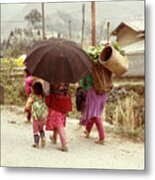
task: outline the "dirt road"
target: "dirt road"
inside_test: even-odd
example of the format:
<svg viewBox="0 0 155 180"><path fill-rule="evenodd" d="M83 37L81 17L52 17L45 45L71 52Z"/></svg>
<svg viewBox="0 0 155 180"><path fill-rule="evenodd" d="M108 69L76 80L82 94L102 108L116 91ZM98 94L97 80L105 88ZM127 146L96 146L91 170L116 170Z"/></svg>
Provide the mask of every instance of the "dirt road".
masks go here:
<svg viewBox="0 0 155 180"><path fill-rule="evenodd" d="M50 132L46 132L46 147L44 148L36 149L32 148L33 140L32 126L24 123L25 117L24 113L22 112L22 108L15 107L1 107L1 166L26 167L43 167L70 168L79 168L112 169L133 169L144 170L144 143L136 143L118 138L112 133L108 133L108 128L112 128L105 124L105 128L107 131L106 136L106 140L105 145L98 145L94 143L98 136L95 127L89 139L84 138L83 129L79 128L77 120L67 119L66 133L69 147L69 152L62 152L57 150L57 147L61 145L59 141L57 145L52 144L49 139ZM7 121L15 121L15 123L10 123Z"/></svg>

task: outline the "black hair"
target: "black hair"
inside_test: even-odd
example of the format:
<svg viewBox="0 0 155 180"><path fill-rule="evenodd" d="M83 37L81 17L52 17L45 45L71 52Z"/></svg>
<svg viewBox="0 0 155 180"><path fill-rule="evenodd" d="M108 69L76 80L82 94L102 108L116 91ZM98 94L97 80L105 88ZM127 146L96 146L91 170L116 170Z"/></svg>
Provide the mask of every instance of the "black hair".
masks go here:
<svg viewBox="0 0 155 180"><path fill-rule="evenodd" d="M24 71L27 75L31 75L28 69L26 68L25 67Z"/></svg>
<svg viewBox="0 0 155 180"><path fill-rule="evenodd" d="M34 94L38 95L42 95L43 97L44 93L43 88L41 83L39 82L35 82L32 86L32 88L34 92Z"/></svg>
<svg viewBox="0 0 155 180"><path fill-rule="evenodd" d="M84 111L86 100L86 94L85 90L81 87L78 87L76 90L76 105L77 111L82 112Z"/></svg>
<svg viewBox="0 0 155 180"><path fill-rule="evenodd" d="M66 83L63 89L58 89L58 86L57 88L58 85L50 85L50 93L58 94L62 94L67 95L69 94L69 90L68 86L70 86Z"/></svg>

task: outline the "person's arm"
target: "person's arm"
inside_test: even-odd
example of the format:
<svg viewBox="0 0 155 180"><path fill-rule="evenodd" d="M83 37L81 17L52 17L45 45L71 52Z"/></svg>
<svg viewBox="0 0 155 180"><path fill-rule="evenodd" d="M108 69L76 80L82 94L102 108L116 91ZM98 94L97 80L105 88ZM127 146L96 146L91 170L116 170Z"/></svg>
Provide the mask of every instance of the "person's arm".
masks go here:
<svg viewBox="0 0 155 180"><path fill-rule="evenodd" d="M25 111L28 110L32 109L31 108L31 106L34 100L33 100L32 96L29 96L29 97L26 103L25 107Z"/></svg>
<svg viewBox="0 0 155 180"><path fill-rule="evenodd" d="M50 94L49 96L45 97L45 104L46 104L49 109L51 105L51 100L52 98Z"/></svg>

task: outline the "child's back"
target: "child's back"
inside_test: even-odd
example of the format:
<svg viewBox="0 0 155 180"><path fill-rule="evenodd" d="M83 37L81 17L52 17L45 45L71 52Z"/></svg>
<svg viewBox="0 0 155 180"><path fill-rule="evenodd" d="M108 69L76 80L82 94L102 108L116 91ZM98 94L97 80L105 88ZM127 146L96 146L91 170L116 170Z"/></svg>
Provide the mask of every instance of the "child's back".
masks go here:
<svg viewBox="0 0 155 180"><path fill-rule="evenodd" d="M42 97L35 96L37 95L32 95L33 100L32 107L32 115L33 119L37 120L44 119L47 117L47 107L45 103L45 98L41 96Z"/></svg>
<svg viewBox="0 0 155 180"><path fill-rule="evenodd" d="M44 128L45 120L47 116L47 108L45 104L44 93L43 95L43 90L42 86L40 82L37 82L32 85L32 95L30 95L26 104L26 108L29 109L31 109L32 113L33 121L33 129L34 139L34 143L33 147L38 148L39 148L39 140L41 137L41 145L42 147L45 146L45 135Z"/></svg>

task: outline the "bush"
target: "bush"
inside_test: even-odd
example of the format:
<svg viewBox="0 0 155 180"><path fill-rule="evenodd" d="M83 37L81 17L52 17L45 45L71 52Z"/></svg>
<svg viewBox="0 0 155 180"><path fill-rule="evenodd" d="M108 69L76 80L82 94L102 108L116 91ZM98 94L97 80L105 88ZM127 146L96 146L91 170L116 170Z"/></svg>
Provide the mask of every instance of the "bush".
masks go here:
<svg viewBox="0 0 155 180"><path fill-rule="evenodd" d="M3 85L4 91L4 104L15 105L24 105L27 98L26 96L24 84L24 77L18 77L12 76L12 71L15 66L14 61L10 60L3 61L3 65L5 68L3 69L2 67L1 72L2 70L1 74L0 83L2 87Z"/></svg>

